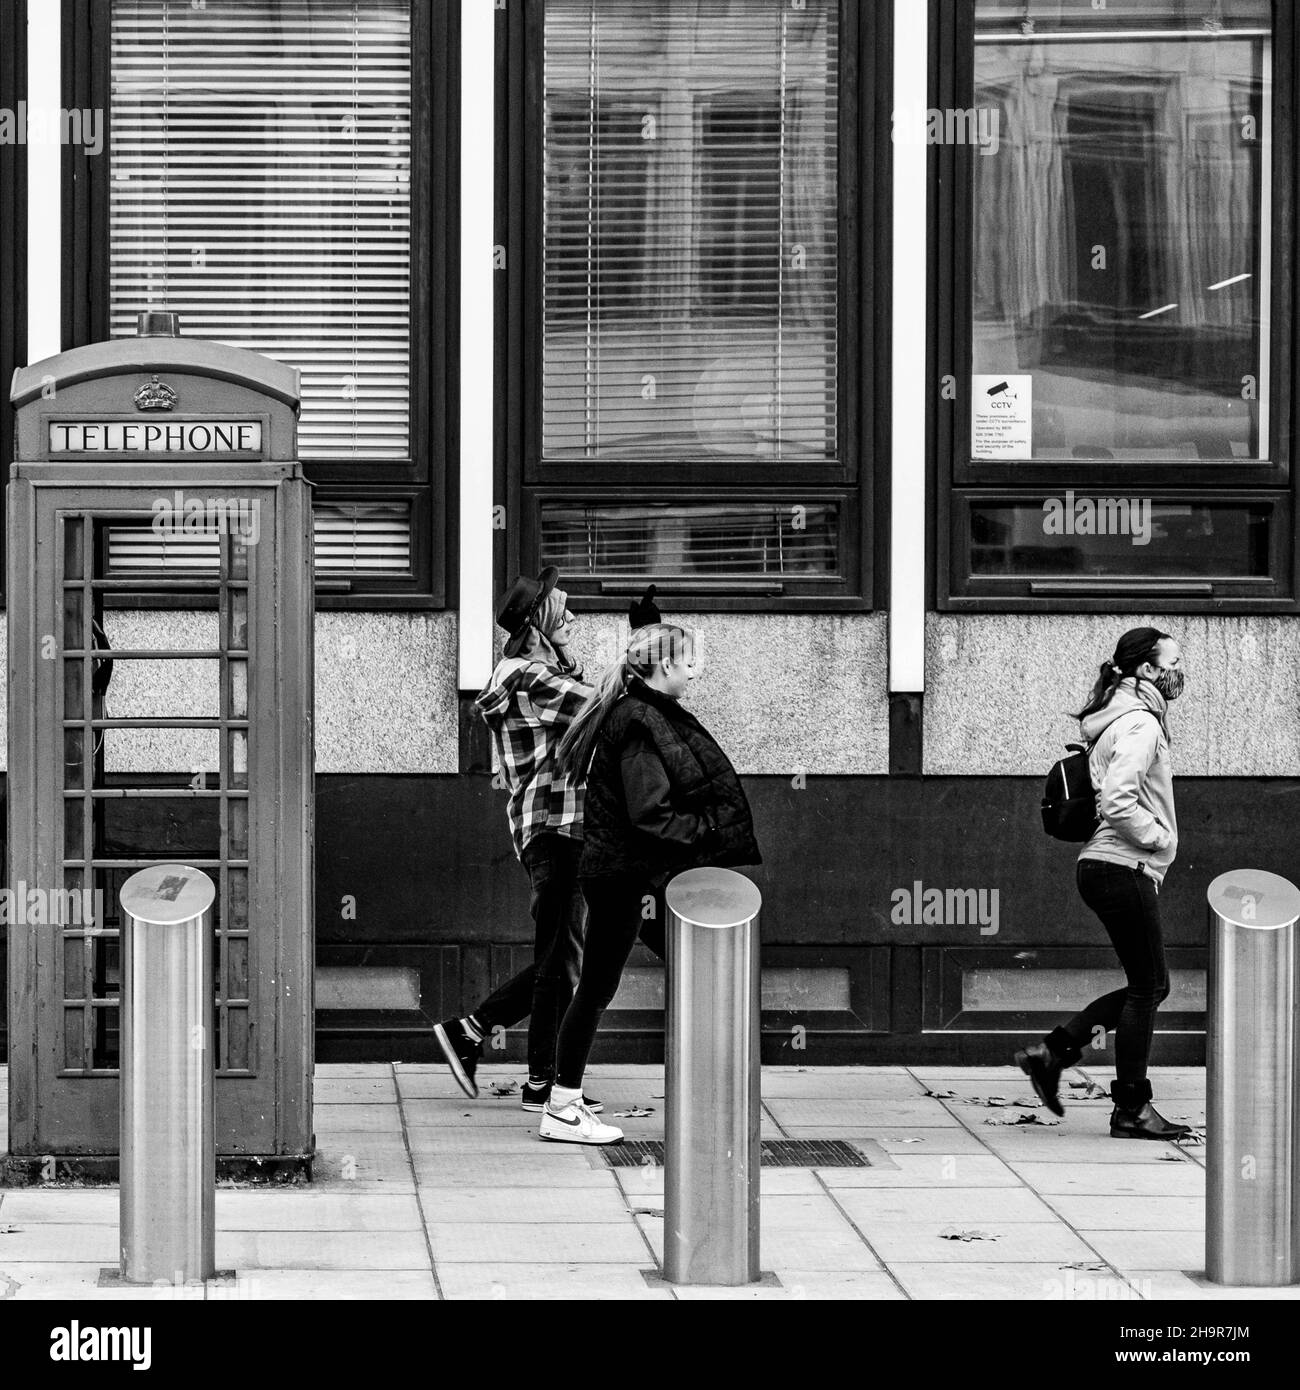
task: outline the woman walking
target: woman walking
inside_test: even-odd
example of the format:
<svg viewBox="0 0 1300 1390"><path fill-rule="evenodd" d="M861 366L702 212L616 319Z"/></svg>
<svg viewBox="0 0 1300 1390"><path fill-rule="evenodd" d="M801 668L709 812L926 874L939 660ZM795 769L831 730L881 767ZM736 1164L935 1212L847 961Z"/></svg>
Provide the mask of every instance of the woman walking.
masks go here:
<svg viewBox="0 0 1300 1390"><path fill-rule="evenodd" d="M583 1076L601 1017L617 990L625 964L638 936L662 959L665 955L662 892L674 874L693 867L761 863L748 802L735 770L713 737L679 702L696 674L693 636L687 629L657 622L634 630L625 653L605 674L561 742L558 764L564 775L586 782L584 836L579 875L589 915L581 979L558 1032L555 1080L540 1120L541 1138L598 1145L620 1142L623 1131L599 1121L583 1098Z"/></svg>
<svg viewBox="0 0 1300 1390"><path fill-rule="evenodd" d="M528 1016L528 1080L521 1095L524 1110L540 1111L552 1084L557 1029L579 974L584 923L577 871L582 829L582 788L556 771L555 760L560 739L591 692L571 651L574 623L565 591L556 587L558 571L550 566L535 580L520 576L499 605L496 621L510 634L502 658L476 703L493 736L499 769L509 791L506 809L515 850L530 880L535 940L534 961L464 1016L434 1024L434 1035L458 1085L471 1097L478 1095L476 1071L485 1038L497 1027L508 1028Z"/></svg>
<svg viewBox="0 0 1300 1390"><path fill-rule="evenodd" d="M1127 986L1097 999L1042 1041L1014 1055L1040 1098L1056 1115L1064 1115L1058 1093L1061 1070L1078 1062L1097 1028L1115 1031L1116 1065L1110 1133L1115 1138L1173 1140L1191 1133L1189 1126L1168 1123L1153 1107L1148 1067L1156 1010L1171 990L1159 915L1159 888L1178 848L1167 722L1168 706L1184 692L1180 645L1170 636L1150 627L1130 630L1120 639L1112 659L1103 662L1089 701L1078 717L1089 748L1089 766L1100 822L1079 856L1076 869L1079 894L1104 925L1125 972Z"/></svg>

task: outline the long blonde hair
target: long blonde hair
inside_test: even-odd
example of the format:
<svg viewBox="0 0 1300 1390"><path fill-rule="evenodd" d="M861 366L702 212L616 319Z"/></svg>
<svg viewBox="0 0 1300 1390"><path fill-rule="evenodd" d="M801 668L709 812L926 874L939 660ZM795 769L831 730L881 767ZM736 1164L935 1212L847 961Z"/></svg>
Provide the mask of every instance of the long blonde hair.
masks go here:
<svg viewBox="0 0 1300 1390"><path fill-rule="evenodd" d="M564 735L557 751L556 766L560 775L579 781L586 777L598 738L607 717L624 692L630 675L648 678L663 657L679 661L694 651L695 635L690 630L673 624L659 623L638 628L631 634L626 651L606 669Z"/></svg>

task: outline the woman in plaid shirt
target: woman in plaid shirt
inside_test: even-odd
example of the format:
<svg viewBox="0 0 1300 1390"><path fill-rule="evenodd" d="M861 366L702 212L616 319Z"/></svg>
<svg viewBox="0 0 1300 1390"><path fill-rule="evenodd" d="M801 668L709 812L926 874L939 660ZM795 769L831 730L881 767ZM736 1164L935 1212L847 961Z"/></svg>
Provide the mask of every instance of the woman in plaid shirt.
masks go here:
<svg viewBox="0 0 1300 1390"><path fill-rule="evenodd" d="M529 1078L523 1092L523 1109L539 1112L550 1093L554 1072L556 1034L580 971L585 912L577 877L582 831L583 791L580 783L556 775L555 754L562 736L591 691L569 649L574 623L565 592L555 587L559 572L550 566L535 580L519 577L500 605L496 621L511 634L502 658L476 703L493 736L498 766L509 793L507 812L515 850L529 876L535 936L534 961L465 1016L435 1024L434 1034L458 1083L471 1098L479 1094L475 1076L484 1038L529 1016L528 1049Z"/></svg>

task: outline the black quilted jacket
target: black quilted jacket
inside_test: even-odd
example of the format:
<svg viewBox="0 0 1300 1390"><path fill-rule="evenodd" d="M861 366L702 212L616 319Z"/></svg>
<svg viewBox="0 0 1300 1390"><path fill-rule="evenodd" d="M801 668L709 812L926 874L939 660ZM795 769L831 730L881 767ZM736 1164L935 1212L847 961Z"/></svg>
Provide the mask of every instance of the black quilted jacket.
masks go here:
<svg viewBox="0 0 1300 1390"><path fill-rule="evenodd" d="M761 863L748 802L732 764L702 724L676 700L654 690L634 675L625 694L609 714L597 740L586 784L580 877L596 878L627 874L653 880L659 887L673 874L692 867L746 865Z"/></svg>

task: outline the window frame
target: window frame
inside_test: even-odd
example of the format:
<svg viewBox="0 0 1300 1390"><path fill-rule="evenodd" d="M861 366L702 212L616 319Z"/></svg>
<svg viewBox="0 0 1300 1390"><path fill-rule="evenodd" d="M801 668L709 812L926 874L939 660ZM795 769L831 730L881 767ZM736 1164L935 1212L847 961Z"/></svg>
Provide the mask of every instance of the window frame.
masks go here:
<svg viewBox="0 0 1300 1390"><path fill-rule="evenodd" d="M509 174L498 179L498 225L508 230L499 240L518 251L507 259L506 308L497 318L498 344L507 368L498 372L498 409L505 415L497 497L505 504L509 531L498 558L498 583L505 584L508 571L536 572L540 565L538 527L541 503L562 500L573 505L618 505L639 498L672 501L763 501L778 496L793 503L833 502L841 511L842 581L773 577L784 592L758 596L750 582L672 586L675 611L868 611L882 602L887 576L887 527L877 524L876 509L888 486L888 301L875 287L888 284L891 103L892 99L892 8L840 0L839 184L837 326L838 458L829 463L754 464L690 460L662 463L547 461L542 458L542 291L544 41L544 0L514 0L499 31L499 109L510 127L502 133ZM565 576L566 588L592 611L626 609L626 593L644 582Z"/></svg>
<svg viewBox="0 0 1300 1390"><path fill-rule="evenodd" d="M937 390L931 419L936 499L934 609L955 612L1101 612L1242 613L1300 613L1300 575L1293 523L1271 539L1273 594L1239 595L1240 581L1215 582L1189 577L1182 594L1169 592L1169 580L1151 580L1145 588L1104 579L1071 595L1032 593L1043 577L1028 574L1000 581L994 594L988 580L971 574L969 526L962 527L972 501L1061 497L1070 489L1080 496L1149 496L1156 500L1274 502L1285 493L1278 517L1295 517L1293 452L1296 400L1290 376L1295 367L1294 332L1295 179L1300 169L1294 111L1300 28L1286 6L1273 3L1273 137L1271 284L1268 397L1270 458L1252 462L1171 460L1165 463L1097 461L972 461L970 457L970 387L973 363L973 206L975 149L941 144L930 149L931 237L939 378L956 381L955 400L942 400ZM939 108L971 109L975 103L975 0L942 5L930 0L931 20L938 38L932 73Z"/></svg>
<svg viewBox="0 0 1300 1390"><path fill-rule="evenodd" d="M0 236L0 380L7 390L0 421L0 458L7 464L14 456L15 414L8 402L7 389L15 369L27 361L27 147L15 144L0 147L0 227L12 229L12 235ZM27 0L16 0L0 7L0 107L14 112L27 95L26 46L27 22ZM0 527L0 606L7 602L7 527Z"/></svg>
<svg viewBox="0 0 1300 1390"><path fill-rule="evenodd" d="M446 609L454 603L458 532L453 525L457 402L456 358L459 334L455 284L459 271L459 164L460 12L457 0L411 0L411 457L363 463L344 460L304 461L303 468L317 502L411 499L412 574L408 577L327 576L316 583L317 609ZM111 186L111 5L104 0L63 0L64 105L92 106L104 112L105 146L96 159L65 147L63 170L63 342L65 350L109 337L109 205ZM148 607L193 607L193 599L150 594ZM121 601L137 606L139 596L125 595Z"/></svg>

